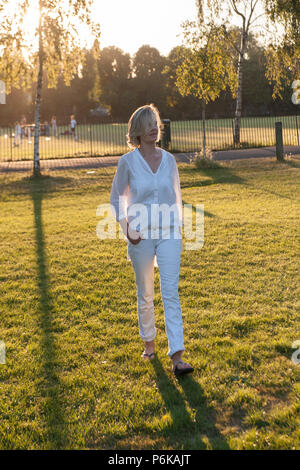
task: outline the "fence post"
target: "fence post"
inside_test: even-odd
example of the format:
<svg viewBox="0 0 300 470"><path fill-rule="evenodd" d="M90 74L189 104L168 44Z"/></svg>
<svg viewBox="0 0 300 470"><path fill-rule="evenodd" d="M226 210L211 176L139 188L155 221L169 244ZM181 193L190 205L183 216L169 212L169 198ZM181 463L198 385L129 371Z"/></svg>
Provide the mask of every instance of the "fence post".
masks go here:
<svg viewBox="0 0 300 470"><path fill-rule="evenodd" d="M297 115L295 116L296 120L296 124L297 136L298 147L299 145L299 135L298 124Z"/></svg>
<svg viewBox="0 0 300 470"><path fill-rule="evenodd" d="M92 140L92 124L91 121L88 125L89 132L90 136L90 142L91 156L93 155Z"/></svg>
<svg viewBox="0 0 300 470"><path fill-rule="evenodd" d="M164 125L164 127L162 131L162 140L161 138L162 143L162 147L166 149L167 150L169 149L169 145L171 141L170 121L170 119L162 119L162 121Z"/></svg>
<svg viewBox="0 0 300 470"><path fill-rule="evenodd" d="M282 122L278 121L280 122L275 122L276 143L276 153L277 159L278 161L282 161L284 159L283 156L283 147L282 128Z"/></svg>
<svg viewBox="0 0 300 470"><path fill-rule="evenodd" d="M12 129L10 126L9 131L10 143L10 147L11 161L13 160L12 149Z"/></svg>

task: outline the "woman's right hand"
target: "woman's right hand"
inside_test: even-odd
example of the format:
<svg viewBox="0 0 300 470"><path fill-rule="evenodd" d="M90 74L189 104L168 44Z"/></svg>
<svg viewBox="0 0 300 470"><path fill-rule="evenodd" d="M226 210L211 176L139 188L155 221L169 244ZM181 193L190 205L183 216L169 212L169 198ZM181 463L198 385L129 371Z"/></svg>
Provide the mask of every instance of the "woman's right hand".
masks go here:
<svg viewBox="0 0 300 470"><path fill-rule="evenodd" d="M134 245L136 245L144 238L141 236L141 232L135 230L130 227L128 223L127 224L127 237L130 242Z"/></svg>

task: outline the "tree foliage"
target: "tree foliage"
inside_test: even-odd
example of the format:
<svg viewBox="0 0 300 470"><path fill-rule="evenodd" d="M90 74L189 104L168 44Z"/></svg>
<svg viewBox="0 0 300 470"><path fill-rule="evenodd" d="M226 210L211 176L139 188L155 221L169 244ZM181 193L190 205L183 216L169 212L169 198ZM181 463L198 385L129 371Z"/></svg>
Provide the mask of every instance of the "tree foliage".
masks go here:
<svg viewBox="0 0 300 470"><path fill-rule="evenodd" d="M206 102L214 101L219 95L228 85L234 96L236 85L236 75L230 49L230 44L225 40L222 27L217 26L213 23L207 24L202 24L201 29L193 22L188 21L183 25L184 29L184 36L188 46L182 52L184 59L177 69L177 78L176 83L180 92L184 95L189 94L193 95Z"/></svg>
<svg viewBox="0 0 300 470"><path fill-rule="evenodd" d="M283 100L283 95L284 85L300 79L300 5L299 0L264 0L266 11L271 23L283 25L284 29L283 38L278 39L275 37L273 42L267 47L265 52L266 58L266 75L269 81L274 84L273 95L274 99L278 94Z"/></svg>
<svg viewBox="0 0 300 470"><path fill-rule="evenodd" d="M84 45L81 32L85 29L98 40L100 36L100 27L98 23L92 21L91 14L92 0L40 0L36 1L24 0L6 0L2 5L0 12L1 25L0 42L0 78L5 81L8 94L12 86L19 87L27 87L37 78L40 58L37 41L39 35L42 46L42 58L44 69L47 75L49 87L56 87L59 75L63 74L66 84L70 84L71 79L76 76L85 59L84 50ZM32 24L31 34L25 29L24 24L26 17L34 8L40 10L40 24ZM31 42L33 37L37 38L35 43Z"/></svg>

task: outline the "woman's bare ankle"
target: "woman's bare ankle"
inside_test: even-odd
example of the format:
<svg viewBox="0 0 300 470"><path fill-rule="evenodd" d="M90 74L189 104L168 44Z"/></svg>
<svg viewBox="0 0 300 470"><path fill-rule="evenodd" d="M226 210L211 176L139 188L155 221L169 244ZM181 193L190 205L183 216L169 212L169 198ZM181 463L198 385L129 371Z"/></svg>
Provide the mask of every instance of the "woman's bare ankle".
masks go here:
<svg viewBox="0 0 300 470"><path fill-rule="evenodd" d="M174 366L176 366L176 365L181 359L181 358L183 351L178 351L174 353L171 358Z"/></svg>
<svg viewBox="0 0 300 470"><path fill-rule="evenodd" d="M153 340L149 342L144 341L145 347L145 352L148 354L154 352L155 348L155 341Z"/></svg>

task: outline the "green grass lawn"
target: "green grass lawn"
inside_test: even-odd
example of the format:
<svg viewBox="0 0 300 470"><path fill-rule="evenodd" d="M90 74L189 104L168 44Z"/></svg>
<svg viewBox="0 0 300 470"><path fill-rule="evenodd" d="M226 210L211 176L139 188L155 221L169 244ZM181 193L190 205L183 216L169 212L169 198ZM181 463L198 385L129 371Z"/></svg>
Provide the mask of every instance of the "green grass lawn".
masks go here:
<svg viewBox="0 0 300 470"><path fill-rule="evenodd" d="M159 270L155 267L155 300L157 335L157 357L153 363L140 360L143 345L138 334L135 279L132 264L126 260L126 242L122 240L100 240L95 233L100 218L95 215L98 204L109 203L109 193L115 168L101 168L90 174L85 170L45 171L45 177L35 183L27 173L0 174L1 271L0 276L0 339L6 344L6 364L0 364L0 449L300 449L299 402L300 391L299 367L291 361L293 341L300 340L299 321L299 190L300 162L295 157L283 163L267 158L224 162L221 169L199 171L189 164L178 163L183 203L204 204L205 218L205 244L199 251L185 250L183 245L179 290L183 315L186 351L184 358L195 367L194 375L178 380L172 375L167 349L162 301L159 289Z"/></svg>
<svg viewBox="0 0 300 470"><path fill-rule="evenodd" d="M60 135L69 126L58 126L58 137L40 137L40 158L44 159L89 156L121 155L127 152L126 135L128 128L127 124L116 123L114 124L95 124L91 125L79 124L77 128L78 141L74 141L73 137ZM248 147L275 146L275 121L281 121L283 126L283 139L284 145L299 145L300 123L300 116L284 116L280 117L241 117L240 140L242 147ZM194 152L202 148L202 120L192 121L171 121L171 137L170 152ZM213 150L220 150L233 148L233 119L206 119L206 145ZM33 158L33 146L34 140L32 135L30 141L25 137L20 145L14 147L14 139L10 135L9 129L0 128L0 160L27 160Z"/></svg>

